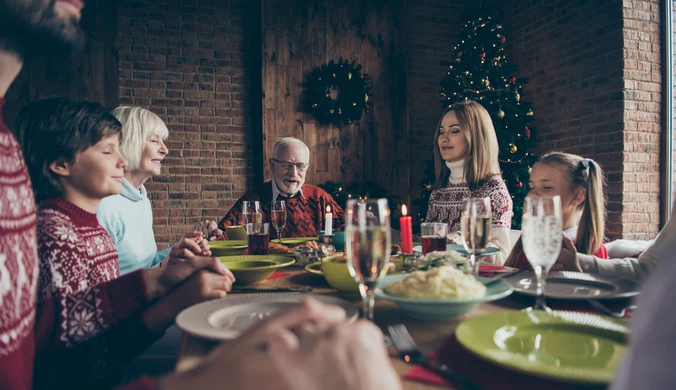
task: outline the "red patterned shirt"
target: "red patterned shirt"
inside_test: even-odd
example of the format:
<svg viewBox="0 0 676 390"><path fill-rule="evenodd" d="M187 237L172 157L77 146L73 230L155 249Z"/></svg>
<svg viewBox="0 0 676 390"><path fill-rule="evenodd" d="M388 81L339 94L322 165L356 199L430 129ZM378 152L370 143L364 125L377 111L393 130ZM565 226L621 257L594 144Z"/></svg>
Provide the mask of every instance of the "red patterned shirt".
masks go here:
<svg viewBox="0 0 676 390"><path fill-rule="evenodd" d="M490 198L492 214L492 228L510 228L512 216L512 200L503 179L497 175L487 180L478 190L471 191L466 183L456 184L450 184L440 189L434 190L430 196L429 202L429 206L426 218L426 222L446 222L449 226L449 233L460 231L460 219L464 204L465 199L472 197L486 197Z"/></svg>
<svg viewBox="0 0 676 390"><path fill-rule="evenodd" d="M38 266L36 244L36 224L34 199L28 173L19 145L2 121L0 114L0 389L17 389L30 388L33 365L34 349L33 327L35 318L36 292L38 277ZM5 99L0 98L0 113Z"/></svg>
<svg viewBox="0 0 676 390"><path fill-rule="evenodd" d="M39 298L51 296L55 293L71 294L119 277L119 264L115 246L109 234L99 223L96 215L88 212L59 198L42 201L37 212L39 254L40 260Z"/></svg>

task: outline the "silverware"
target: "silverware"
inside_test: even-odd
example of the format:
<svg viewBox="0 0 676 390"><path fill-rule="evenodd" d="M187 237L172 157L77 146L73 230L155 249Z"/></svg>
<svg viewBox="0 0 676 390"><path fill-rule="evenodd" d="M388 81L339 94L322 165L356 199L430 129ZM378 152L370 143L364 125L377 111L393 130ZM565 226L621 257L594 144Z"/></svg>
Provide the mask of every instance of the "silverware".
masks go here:
<svg viewBox="0 0 676 390"><path fill-rule="evenodd" d="M230 292L233 293L239 293L262 292L295 292L306 293L312 291L312 287L308 286L302 287L290 287L268 288L241 287L233 287Z"/></svg>
<svg viewBox="0 0 676 390"><path fill-rule="evenodd" d="M623 318L627 311L636 310L637 306L632 304L618 311L614 311L605 305L600 302L596 300L591 300L591 299L587 301L592 307L601 312L607 315L617 318Z"/></svg>
<svg viewBox="0 0 676 390"><path fill-rule="evenodd" d="M409 363L422 365L436 373L454 385L456 389L476 390L478 387L452 370L446 365L438 361L429 358L420 351L406 328L403 324L397 324L395 325L388 325L388 331L397 350L404 361Z"/></svg>
<svg viewBox="0 0 676 390"><path fill-rule="evenodd" d="M498 282L506 278L508 278L521 273L528 271L532 269L532 265L529 265L517 271L510 273L505 274L495 277L488 281L483 284L488 287L489 286Z"/></svg>

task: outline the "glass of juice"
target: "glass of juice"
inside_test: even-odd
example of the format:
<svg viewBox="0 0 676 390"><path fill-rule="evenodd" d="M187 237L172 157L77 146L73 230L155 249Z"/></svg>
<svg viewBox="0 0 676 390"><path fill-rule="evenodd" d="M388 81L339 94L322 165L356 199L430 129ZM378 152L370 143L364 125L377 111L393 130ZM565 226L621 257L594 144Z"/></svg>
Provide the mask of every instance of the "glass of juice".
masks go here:
<svg viewBox="0 0 676 390"><path fill-rule="evenodd" d="M269 223L249 223L245 225L247 234L248 248L249 255L265 255L269 254L269 244L270 240L269 227Z"/></svg>
<svg viewBox="0 0 676 390"><path fill-rule="evenodd" d="M448 225L444 223L421 223L421 234L423 253L425 254L434 251L446 251L446 238L448 229Z"/></svg>

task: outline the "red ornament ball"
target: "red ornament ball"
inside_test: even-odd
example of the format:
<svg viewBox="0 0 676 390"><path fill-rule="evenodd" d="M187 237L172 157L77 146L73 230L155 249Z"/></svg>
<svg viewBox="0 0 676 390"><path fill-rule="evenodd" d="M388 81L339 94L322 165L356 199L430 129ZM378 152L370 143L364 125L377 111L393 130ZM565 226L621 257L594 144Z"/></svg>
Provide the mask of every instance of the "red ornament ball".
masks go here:
<svg viewBox="0 0 676 390"><path fill-rule="evenodd" d="M517 79L516 78L515 76L512 76L509 80L510 83L515 83Z"/></svg>
<svg viewBox="0 0 676 390"><path fill-rule="evenodd" d="M531 135L531 132L529 128L526 128L524 132L527 139L530 139Z"/></svg>
<svg viewBox="0 0 676 390"><path fill-rule="evenodd" d="M328 98L330 95L329 93L326 93L325 96L326 97Z"/></svg>
<svg viewBox="0 0 676 390"><path fill-rule="evenodd" d="M515 185L515 186L518 190L519 189L523 188L523 183L519 181L519 183L518 181Z"/></svg>
<svg viewBox="0 0 676 390"><path fill-rule="evenodd" d="M481 53L480 56L481 59L484 60L485 60L486 56L486 53Z"/></svg>
<svg viewBox="0 0 676 390"><path fill-rule="evenodd" d="M499 41L501 44L505 44L506 40L506 38L504 35L499 38Z"/></svg>

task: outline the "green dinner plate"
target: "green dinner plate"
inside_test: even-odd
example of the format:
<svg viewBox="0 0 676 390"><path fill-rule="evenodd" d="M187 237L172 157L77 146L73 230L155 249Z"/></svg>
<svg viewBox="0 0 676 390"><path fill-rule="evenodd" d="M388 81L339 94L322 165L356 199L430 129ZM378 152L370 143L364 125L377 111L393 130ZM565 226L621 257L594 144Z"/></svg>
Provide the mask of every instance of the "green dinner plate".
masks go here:
<svg viewBox="0 0 676 390"><path fill-rule="evenodd" d="M465 249L463 245L455 244L447 244L446 249L448 251L454 251L460 253L464 255L469 255L469 252ZM496 247L489 247L479 256L487 256L495 254L500 252L500 249ZM422 252L422 245L413 246L413 250L417 252Z"/></svg>
<svg viewBox="0 0 676 390"><path fill-rule="evenodd" d="M313 274L322 276L324 275L321 268L321 263L318 262L307 265L305 268L306 271Z"/></svg>
<svg viewBox="0 0 676 390"><path fill-rule="evenodd" d="M456 335L459 342L476 355L497 364L519 371L538 376L547 377L568 382L579 382L593 384L606 384L611 382L627 349L629 330L624 320L587 313L563 311L556 311L549 313L542 311L509 311L471 318L461 323L456 330Z"/></svg>
<svg viewBox="0 0 676 390"><path fill-rule="evenodd" d="M306 242L313 241L318 241L318 237L291 237L287 238L282 238L282 244L287 245L297 245L302 244ZM277 242L276 238L274 241Z"/></svg>

